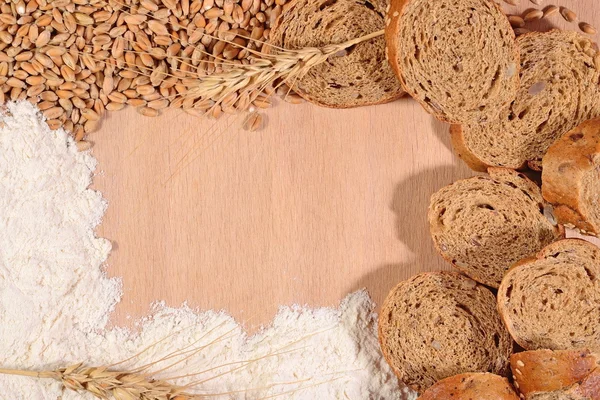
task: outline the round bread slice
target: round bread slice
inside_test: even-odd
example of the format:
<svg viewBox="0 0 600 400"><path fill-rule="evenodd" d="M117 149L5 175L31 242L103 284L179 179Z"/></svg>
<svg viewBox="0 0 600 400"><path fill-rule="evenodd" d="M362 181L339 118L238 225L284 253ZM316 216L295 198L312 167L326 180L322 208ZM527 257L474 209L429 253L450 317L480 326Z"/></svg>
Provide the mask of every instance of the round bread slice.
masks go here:
<svg viewBox="0 0 600 400"><path fill-rule="evenodd" d="M536 32L520 36L516 41L521 50L521 86L510 108L502 110L499 119L488 124L471 123L451 127L451 133L453 145L457 153L471 168L480 171L490 166L500 166L519 169L527 165L531 168L539 170L542 157L555 140L584 120L600 115L600 89L598 85L600 78L600 72L594 61L596 53L590 40L575 32L554 30L546 33Z"/></svg>
<svg viewBox="0 0 600 400"><path fill-rule="evenodd" d="M564 236L564 229L549 219L544 204L540 189L524 175L508 169L500 168L489 168L489 176L479 176L458 181L441 189L431 197L428 215L431 236L440 254L455 267L476 281L497 288L508 269L516 262L537 252L550 243Z"/></svg>
<svg viewBox="0 0 600 400"><path fill-rule="evenodd" d="M538 395L555 393L569 389L574 385L578 385L587 378L596 368L600 367L600 358L586 349L574 350L553 350L543 349L522 352L511 355L510 362L515 385L526 400Z"/></svg>
<svg viewBox="0 0 600 400"><path fill-rule="evenodd" d="M506 378L494 374L486 373L465 373L446 378L438 382L423 393L417 400L518 400L519 398L511 385Z"/></svg>
<svg viewBox="0 0 600 400"><path fill-rule="evenodd" d="M455 123L465 123L472 121L484 123L497 119L500 111L506 108L514 98L519 84L519 55L513 31L506 17L497 4L490 0L392 0L385 33L389 61L407 93L420 102L427 111L443 121Z"/></svg>
<svg viewBox="0 0 600 400"><path fill-rule="evenodd" d="M495 308L495 299L490 290L465 276L455 272L434 272L417 275L397 285L389 294L383 304L379 319L379 338L384 356L400 380L420 393L441 379L467 372L489 372L501 374L507 372L508 359L512 351L512 341Z"/></svg>
<svg viewBox="0 0 600 400"><path fill-rule="evenodd" d="M516 342L527 350L543 349L562 350L586 348L594 352L600 351L600 249L591 243L578 239L565 239L553 243L542 250L533 258L524 260L515 265L505 276L498 291L498 307L505 324Z"/></svg>
<svg viewBox="0 0 600 400"><path fill-rule="evenodd" d="M600 232L600 119L587 121L565 134L551 146L543 159L542 186L542 193L545 199L553 205L556 218L567 227L578 229L581 233L597 236Z"/></svg>
<svg viewBox="0 0 600 400"><path fill-rule="evenodd" d="M383 35L349 48L337 55L331 57L325 62L312 68L303 76L288 82L305 99L317 105L336 108L345 108L384 103L397 99L404 93L397 79L385 59L385 44ZM269 42L270 46L265 46L265 53L276 54L277 48L300 49L307 47L318 47L345 42L383 29L387 1L380 0L295 0L284 7L283 11L272 28Z"/></svg>

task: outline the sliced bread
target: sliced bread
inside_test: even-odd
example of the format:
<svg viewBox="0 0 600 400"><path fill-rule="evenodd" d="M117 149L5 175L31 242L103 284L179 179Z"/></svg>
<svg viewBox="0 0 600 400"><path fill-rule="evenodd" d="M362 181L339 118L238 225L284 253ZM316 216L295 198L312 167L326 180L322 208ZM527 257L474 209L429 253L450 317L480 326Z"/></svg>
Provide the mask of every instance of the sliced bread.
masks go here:
<svg viewBox="0 0 600 400"><path fill-rule="evenodd" d="M473 121L484 123L497 119L500 111L508 106L515 96L519 82L519 55L513 31L506 17L497 4L490 0L392 0L385 32L389 62L400 79L406 92L419 101L426 110L442 121L457 123Z"/></svg>
<svg viewBox="0 0 600 400"><path fill-rule="evenodd" d="M486 373L465 373L446 378L438 382L423 393L417 400L518 400L519 398L511 385L506 378L494 374Z"/></svg>
<svg viewBox="0 0 600 400"><path fill-rule="evenodd" d="M495 288L499 286L507 270L516 262L523 258L534 254L550 243L563 237L564 230L546 217L543 199L539 188L524 175L508 169L500 168L489 168L489 176L479 176L458 181L441 189L431 197L428 215L430 230L435 246L443 257L454 266L476 281Z"/></svg>
<svg viewBox="0 0 600 400"><path fill-rule="evenodd" d="M600 351L600 249L591 243L578 239L565 239L553 243L540 251L536 256L517 263L504 277L497 294L498 307L505 324L516 342L527 350L543 349L562 350L586 348L594 352Z"/></svg>
<svg viewBox="0 0 600 400"><path fill-rule="evenodd" d="M428 388L437 381L451 376L467 372L489 372L503 374L507 372L508 359L512 351L512 341L496 310L494 296L490 290L465 276L454 272L435 272L421 274L399 284L390 292L383 304L379 319L379 338L384 356L401 381L420 392Z"/></svg>
<svg viewBox="0 0 600 400"><path fill-rule="evenodd" d="M526 400L542 394L557 394L573 387L588 378L593 371L600 366L600 358L586 349L574 350L553 350L544 349L521 352L514 354L509 358L515 385Z"/></svg>
<svg viewBox="0 0 600 400"><path fill-rule="evenodd" d="M566 227L576 228L585 234L596 235L600 234L600 119L587 121L565 134L551 146L543 159L542 186L543 197L554 206L554 214L560 223L564 223Z"/></svg>
<svg viewBox="0 0 600 400"><path fill-rule="evenodd" d="M309 101L326 107L344 108L389 102L398 98L403 94L400 84L385 59L385 39L381 36L366 42L360 43L330 58L325 62L310 69L307 74L295 81L287 82L302 96ZM295 0L284 7L283 11L272 28L269 43L272 45L265 48L265 53L277 53L277 47L288 49L300 49L306 47L318 47L345 42L383 29L387 1L380 0Z"/></svg>
<svg viewBox="0 0 600 400"><path fill-rule="evenodd" d="M553 142L563 134L576 126L584 120L600 115L600 65L595 64L594 59L596 52L591 41L576 32L554 30L546 33L535 32L517 37L517 43L521 50L521 86L510 108L502 110L499 119L488 124L471 123L460 126L456 125L451 128L452 143L457 153L474 170L484 170L490 166L500 166L518 169L528 165L534 169L539 169L542 157Z"/></svg>

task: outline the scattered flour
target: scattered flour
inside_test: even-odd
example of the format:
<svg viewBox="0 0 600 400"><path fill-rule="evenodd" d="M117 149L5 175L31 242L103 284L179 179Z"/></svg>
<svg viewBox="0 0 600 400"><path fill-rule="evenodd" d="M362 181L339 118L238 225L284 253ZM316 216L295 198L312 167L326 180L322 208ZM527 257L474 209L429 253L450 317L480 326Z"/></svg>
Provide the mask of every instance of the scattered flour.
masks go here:
<svg viewBox="0 0 600 400"><path fill-rule="evenodd" d="M82 361L97 365L113 363L145 351L119 367L126 368L159 360L181 349L185 354L157 363L157 369L177 364L158 375L163 378L174 378L178 384L199 382L195 389L199 394L224 394L214 398L239 399L281 398L286 399L415 399L415 394L400 387L380 353L377 341L374 306L366 292L360 291L348 296L337 309L310 309L296 306L281 308L270 327L251 337L229 316L221 312L199 312L186 307L176 309L157 304L153 315L139 322L139 332L133 333L123 329L105 329L111 312L121 296L120 280L107 278L101 267L111 250L110 241L95 237L94 229L99 223L107 205L99 193L88 189L97 162L89 153L78 153L73 142L63 130L50 131L33 106L26 102L7 105L0 117L0 366L6 368L50 369ZM0 400L57 400L92 399L87 395L63 391L57 383L18 377L0 375Z"/></svg>

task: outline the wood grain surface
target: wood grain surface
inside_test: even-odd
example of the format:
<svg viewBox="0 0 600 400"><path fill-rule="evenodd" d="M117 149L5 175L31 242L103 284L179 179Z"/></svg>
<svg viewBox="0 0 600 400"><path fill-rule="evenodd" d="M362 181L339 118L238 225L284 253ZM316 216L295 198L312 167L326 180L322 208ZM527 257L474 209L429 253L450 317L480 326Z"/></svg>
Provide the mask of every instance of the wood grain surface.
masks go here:
<svg viewBox="0 0 600 400"><path fill-rule="evenodd" d="M350 110L323 109L309 104L293 105L282 103L267 112L267 127L254 133L241 130L242 117L230 116L216 122L171 111L155 119L139 116L133 108L109 114L100 131L91 136L99 166L94 186L103 193L110 205L98 234L111 240L115 246L108 262L108 275L123 277L124 297L113 319L120 326L149 313L153 302L160 300L171 306L188 305L202 309L224 309L252 329L269 321L282 304L336 305L348 293L365 286L379 304L392 286L419 271L444 269L449 267L435 252L427 229L426 212L429 196L443 185L474 174L452 153L447 126L428 115L409 97L389 104ZM581 0L562 3L576 12L582 20L600 25L600 4L594 0ZM547 29L555 26L577 30L577 24L565 24L557 14L550 21L537 22L536 28ZM521 11L536 5L522 1Z"/></svg>

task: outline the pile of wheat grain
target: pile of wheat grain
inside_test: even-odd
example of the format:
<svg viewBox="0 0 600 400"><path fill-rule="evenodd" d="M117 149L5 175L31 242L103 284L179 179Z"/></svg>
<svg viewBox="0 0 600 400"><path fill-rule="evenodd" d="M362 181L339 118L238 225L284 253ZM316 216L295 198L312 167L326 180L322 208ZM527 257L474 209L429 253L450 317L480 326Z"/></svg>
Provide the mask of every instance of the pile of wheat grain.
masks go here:
<svg viewBox="0 0 600 400"><path fill-rule="evenodd" d="M179 108L196 115L208 113L217 119L222 113L232 113L254 107L270 107L271 84L267 84L249 93L232 92L216 101L193 89L201 77L249 65L269 35L269 27L281 12L285 0L41 0L18 1L3 0L0 11L0 104L6 100L27 100L37 105L47 118L50 126L55 129L62 126L80 140L88 133L95 130L106 110L119 110L130 104L145 116L156 116L167 107Z"/></svg>

